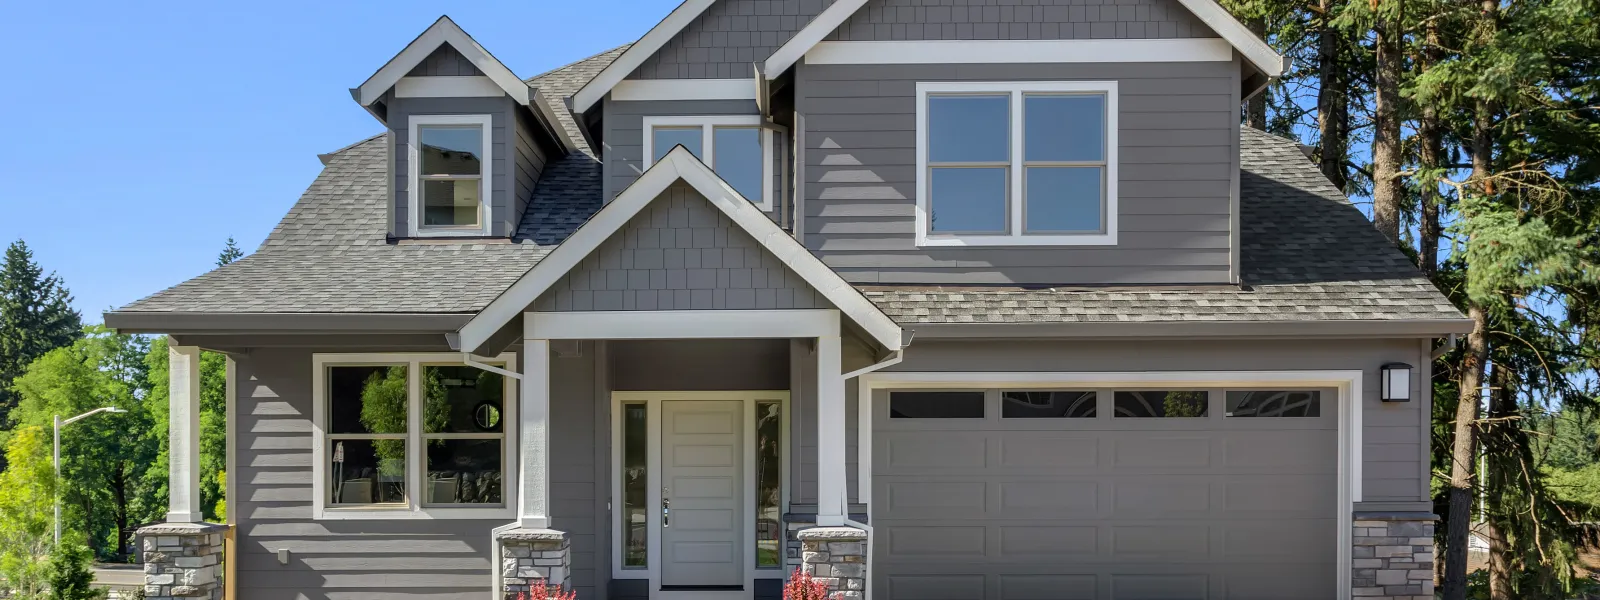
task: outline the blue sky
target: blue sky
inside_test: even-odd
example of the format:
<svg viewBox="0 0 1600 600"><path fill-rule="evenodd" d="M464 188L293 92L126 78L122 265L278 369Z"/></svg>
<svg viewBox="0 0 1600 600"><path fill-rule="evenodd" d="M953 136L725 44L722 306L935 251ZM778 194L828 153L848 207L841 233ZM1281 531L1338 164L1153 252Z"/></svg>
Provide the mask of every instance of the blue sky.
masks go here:
<svg viewBox="0 0 1600 600"><path fill-rule="evenodd" d="M353 2L280 1L267 3L169 2L148 10L146 3L92 2L13 3L5 9L10 26L0 40L0 56L10 57L0 111L10 116L0 130L0 209L0 245L24 238L45 268L63 276L87 322L100 322L102 312L209 270L229 235L247 252L253 251L322 167L315 156L380 132L381 125L350 99L349 92L445 12L523 78L636 39L674 8L678 0L613 0L431 3L396 0Z"/></svg>

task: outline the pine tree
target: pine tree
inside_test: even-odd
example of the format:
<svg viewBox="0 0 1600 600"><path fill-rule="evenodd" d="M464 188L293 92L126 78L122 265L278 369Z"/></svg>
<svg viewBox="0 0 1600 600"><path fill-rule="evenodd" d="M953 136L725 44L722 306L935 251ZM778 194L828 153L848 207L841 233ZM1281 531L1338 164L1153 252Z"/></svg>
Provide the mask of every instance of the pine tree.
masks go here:
<svg viewBox="0 0 1600 600"><path fill-rule="evenodd" d="M24 242L19 240L10 245L0 266L0 428L8 423L7 415L16 403L16 396L10 389L14 378L22 374L31 362L53 349L69 344L80 336L81 315L71 307L72 297L58 276L53 273L45 275L43 269L33 261L33 255Z"/></svg>
<svg viewBox="0 0 1600 600"><path fill-rule="evenodd" d="M224 266L233 262L244 256L243 252L237 245L234 238L230 236L227 240L224 249L220 252L216 263L218 267Z"/></svg>

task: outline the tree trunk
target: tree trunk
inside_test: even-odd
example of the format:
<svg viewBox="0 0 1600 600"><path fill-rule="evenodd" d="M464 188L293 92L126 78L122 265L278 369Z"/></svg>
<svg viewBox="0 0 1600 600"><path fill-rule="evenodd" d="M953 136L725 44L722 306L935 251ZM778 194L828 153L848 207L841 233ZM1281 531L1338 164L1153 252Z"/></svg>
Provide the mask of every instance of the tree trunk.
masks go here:
<svg viewBox="0 0 1600 600"><path fill-rule="evenodd" d="M115 545L113 553L121 557L129 547L127 538L129 507L129 500L127 492L127 463L120 463L113 475L114 479L112 487L115 505L113 514L115 522L116 531L113 537Z"/></svg>
<svg viewBox="0 0 1600 600"><path fill-rule="evenodd" d="M1270 89L1264 89L1246 101L1246 117L1245 122L1247 126L1261 130L1266 130L1266 102ZM1258 37L1265 39L1266 25L1266 20L1264 16L1256 16L1245 19L1245 26Z"/></svg>
<svg viewBox="0 0 1600 600"><path fill-rule="evenodd" d="M1483 307L1476 302L1470 302L1468 313L1474 325L1473 330L1468 336L1459 378L1459 397L1454 424L1454 436L1449 487L1447 491L1448 507L1445 562L1446 567L1442 590L1443 600L1466 600L1466 575L1468 538L1472 519L1472 496L1475 471L1476 441L1476 424L1479 414L1479 394L1488 352L1486 337L1487 316Z"/></svg>
<svg viewBox="0 0 1600 600"><path fill-rule="evenodd" d="M1319 72L1319 89L1317 107L1317 117L1320 141L1318 161L1320 170L1338 189L1343 190L1347 183L1345 168L1346 139L1348 127L1348 108L1346 96L1346 82L1343 76L1340 49L1342 40L1338 31L1333 28L1330 22L1333 9L1333 0L1320 0L1321 15L1318 22L1319 46L1318 50Z"/></svg>
<svg viewBox="0 0 1600 600"><path fill-rule="evenodd" d="M1490 464L1485 473L1485 531L1488 541L1489 600L1513 600L1511 584L1512 572L1510 549L1505 529L1508 518L1500 509L1504 506L1504 491L1509 482L1506 465ZM1484 429L1485 455L1509 456L1510 452L1490 452L1491 448L1508 448L1512 437L1511 429L1517 425L1510 420L1516 415L1516 408L1511 389L1510 372L1497 362L1491 366L1489 381L1493 387L1490 393L1489 422Z"/></svg>
<svg viewBox="0 0 1600 600"><path fill-rule="evenodd" d="M1439 242L1442 232L1440 217L1440 205L1443 199L1439 193L1437 180L1431 176L1423 178L1419 199L1421 206L1419 230L1419 267L1430 280L1437 274ZM1439 168L1444 164L1443 133L1436 102L1428 102L1422 108L1418 126L1418 136L1420 140L1419 157L1422 168L1431 171ZM1442 60L1440 34L1436 21L1430 21L1427 27L1425 45L1420 62L1430 69Z"/></svg>
<svg viewBox="0 0 1600 600"><path fill-rule="evenodd" d="M1375 27L1376 69L1375 75L1374 130L1372 148L1373 172L1373 222L1375 227L1396 245L1400 244L1400 209L1403 192L1400 174L1402 157L1401 142L1402 135L1399 108L1400 97L1399 91L1403 65L1401 24L1403 12L1403 0L1393 0L1400 5L1394 9L1399 13L1391 19L1380 15Z"/></svg>

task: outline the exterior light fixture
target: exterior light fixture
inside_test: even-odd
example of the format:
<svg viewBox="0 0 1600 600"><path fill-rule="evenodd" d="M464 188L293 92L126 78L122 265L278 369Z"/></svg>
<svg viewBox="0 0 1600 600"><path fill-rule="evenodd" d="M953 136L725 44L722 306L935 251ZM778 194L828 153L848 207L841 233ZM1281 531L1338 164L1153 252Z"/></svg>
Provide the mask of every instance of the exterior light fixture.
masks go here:
<svg viewBox="0 0 1600 600"><path fill-rule="evenodd" d="M1386 402L1409 402L1411 398L1411 376L1413 369L1412 365L1401 363L1391 363L1381 366L1381 372L1382 383L1381 390L1381 401Z"/></svg>

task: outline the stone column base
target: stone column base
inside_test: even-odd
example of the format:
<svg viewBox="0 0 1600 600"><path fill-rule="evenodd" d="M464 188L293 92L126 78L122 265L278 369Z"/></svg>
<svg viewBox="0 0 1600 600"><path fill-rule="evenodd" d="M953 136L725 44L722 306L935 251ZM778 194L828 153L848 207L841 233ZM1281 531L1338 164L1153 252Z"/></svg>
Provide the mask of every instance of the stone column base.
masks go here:
<svg viewBox="0 0 1600 600"><path fill-rule="evenodd" d="M834 600L860 600L865 597L865 588L867 580L866 557L868 535L866 531L855 527L815 527L800 531L796 535L802 546L802 572L808 574L829 586L830 598Z"/></svg>
<svg viewBox="0 0 1600 600"><path fill-rule="evenodd" d="M496 533L496 538L500 544L501 580L501 596L510 599L537 586L547 586L566 587L570 569L570 541L564 532L548 529L517 528Z"/></svg>
<svg viewBox="0 0 1600 600"><path fill-rule="evenodd" d="M1437 516L1430 513L1368 513L1358 512L1354 514L1352 560L1352 596L1365 599L1414 600L1433 600L1434 596L1434 532Z"/></svg>
<svg viewBox="0 0 1600 600"><path fill-rule="evenodd" d="M145 597L149 600L197 599L220 600L223 595L221 564L224 550L223 535L227 529L226 525L203 523L184 524L183 523L151 525L137 530L135 534L145 571Z"/></svg>

